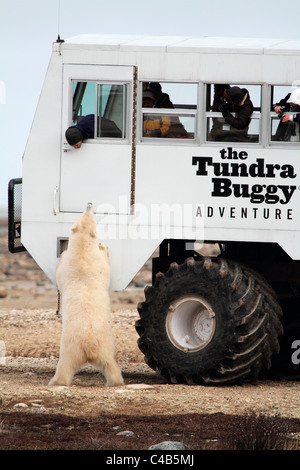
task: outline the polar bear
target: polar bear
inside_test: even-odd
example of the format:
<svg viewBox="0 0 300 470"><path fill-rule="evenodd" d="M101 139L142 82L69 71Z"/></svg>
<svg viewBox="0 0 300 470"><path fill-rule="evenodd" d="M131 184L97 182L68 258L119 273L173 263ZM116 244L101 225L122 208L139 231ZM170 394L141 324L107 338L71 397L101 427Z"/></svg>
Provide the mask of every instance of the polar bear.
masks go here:
<svg viewBox="0 0 300 470"><path fill-rule="evenodd" d="M54 377L50 381L48 385L69 386L77 369L85 363L91 363L102 371L106 379L106 386L118 386L124 383L120 369L115 359L114 344L111 326L111 313L109 292L110 274L110 267L108 249L105 245L98 243L96 221L93 215L92 206L89 202L86 209L75 223L71 231L67 250L62 253L56 274L57 286L61 296L62 330L59 359Z"/></svg>

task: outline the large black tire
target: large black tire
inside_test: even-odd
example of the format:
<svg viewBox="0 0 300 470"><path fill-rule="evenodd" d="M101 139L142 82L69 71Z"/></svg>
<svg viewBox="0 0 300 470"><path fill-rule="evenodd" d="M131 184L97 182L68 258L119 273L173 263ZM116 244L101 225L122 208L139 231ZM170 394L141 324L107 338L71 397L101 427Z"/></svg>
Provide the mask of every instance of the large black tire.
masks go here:
<svg viewBox="0 0 300 470"><path fill-rule="evenodd" d="M260 372L270 368L272 354L279 351L278 336L283 333L280 319L281 309L275 300L272 291L258 281L256 277L237 264L228 262L224 259L203 257L198 260L191 258L181 265L173 263L165 274L157 274L155 284L145 289L145 301L138 305L140 318L136 323L136 330L140 336L138 343L148 365L171 383L205 384L230 384L243 381L247 378L257 378Z"/></svg>

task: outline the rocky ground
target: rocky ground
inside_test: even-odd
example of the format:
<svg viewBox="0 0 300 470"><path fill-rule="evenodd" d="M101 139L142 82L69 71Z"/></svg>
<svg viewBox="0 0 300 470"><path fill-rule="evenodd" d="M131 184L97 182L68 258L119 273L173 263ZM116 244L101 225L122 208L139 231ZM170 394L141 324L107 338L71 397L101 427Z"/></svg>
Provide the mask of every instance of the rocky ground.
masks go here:
<svg viewBox="0 0 300 470"><path fill-rule="evenodd" d="M230 449L264 447L268 436L273 438L271 448L300 449L300 382L289 380L266 380L239 386L219 387L168 385L144 363L143 356L137 346L137 335L134 325L138 317L136 306L144 297L142 286L151 281L150 263L139 273L130 287L124 292L111 292L112 310L117 359L122 369L125 381L124 387L105 388L103 376L90 366L84 366L76 375L70 387L48 387L48 382L54 373L58 357L61 331L61 318L57 314L57 294L54 287L27 253L10 254L7 249L6 222L2 222L0 237L0 450L17 449L50 450L54 449L101 450L144 450L157 443L164 441L180 441L190 449ZM252 425L257 435L255 445L248 437Z"/></svg>

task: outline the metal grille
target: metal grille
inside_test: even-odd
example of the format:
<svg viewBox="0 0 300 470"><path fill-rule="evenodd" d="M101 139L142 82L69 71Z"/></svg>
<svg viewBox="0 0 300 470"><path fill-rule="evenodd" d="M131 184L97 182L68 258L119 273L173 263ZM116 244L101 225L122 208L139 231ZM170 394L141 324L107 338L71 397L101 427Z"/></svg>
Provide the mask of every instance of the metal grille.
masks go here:
<svg viewBox="0 0 300 470"><path fill-rule="evenodd" d="M26 251L21 242L21 217L22 195L22 179L20 178L10 180L8 188L8 248L11 253L14 253L22 251Z"/></svg>

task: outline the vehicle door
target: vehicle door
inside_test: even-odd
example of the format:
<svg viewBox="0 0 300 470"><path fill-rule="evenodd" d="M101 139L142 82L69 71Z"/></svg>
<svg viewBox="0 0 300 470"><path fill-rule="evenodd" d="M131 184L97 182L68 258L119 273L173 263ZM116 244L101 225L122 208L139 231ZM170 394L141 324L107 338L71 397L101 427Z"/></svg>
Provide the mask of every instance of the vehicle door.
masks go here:
<svg viewBox="0 0 300 470"><path fill-rule="evenodd" d="M126 66L79 65L65 64L63 68L63 83L62 136L59 199L60 212L82 212L88 202L92 202L95 213L118 214L130 214L131 199L132 171L132 139L133 91L134 67ZM84 139L80 148L75 148L67 143L65 132L68 127L79 125L83 118L88 115L94 115L94 135Z"/></svg>

